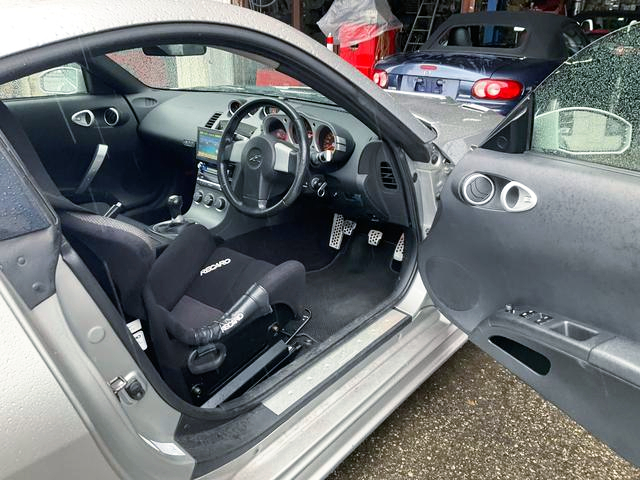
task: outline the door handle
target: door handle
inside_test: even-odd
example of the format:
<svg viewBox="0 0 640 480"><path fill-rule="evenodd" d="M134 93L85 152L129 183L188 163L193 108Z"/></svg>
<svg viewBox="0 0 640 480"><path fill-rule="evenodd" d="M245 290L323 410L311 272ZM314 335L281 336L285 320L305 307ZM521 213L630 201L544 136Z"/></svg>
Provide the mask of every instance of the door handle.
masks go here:
<svg viewBox="0 0 640 480"><path fill-rule="evenodd" d="M88 127L92 126L95 120L95 116L91 110L82 110L75 113L71 116L71 121L80 126L84 127Z"/></svg>
<svg viewBox="0 0 640 480"><path fill-rule="evenodd" d="M85 193L101 167L108 153L108 146L104 144L98 144L88 168L75 192L76 196Z"/></svg>
<svg viewBox="0 0 640 480"><path fill-rule="evenodd" d="M508 212L523 212L533 209L537 203L537 196L533 190L520 182L512 181L503 186L500 196L500 202L504 210Z"/></svg>

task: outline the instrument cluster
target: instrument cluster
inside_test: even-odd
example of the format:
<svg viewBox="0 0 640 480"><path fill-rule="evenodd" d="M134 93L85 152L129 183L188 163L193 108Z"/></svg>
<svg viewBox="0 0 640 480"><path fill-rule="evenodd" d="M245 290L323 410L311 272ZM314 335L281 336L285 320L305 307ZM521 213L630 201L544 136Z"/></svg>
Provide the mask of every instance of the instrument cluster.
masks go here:
<svg viewBox="0 0 640 480"><path fill-rule="evenodd" d="M317 168L322 167L329 168L342 166L349 158L354 149L353 141L347 131L339 126L304 115L300 114L305 130L305 141L311 146L311 166ZM281 141L289 143L295 146L299 144L300 140L293 123L287 116L279 112L271 112L263 119L263 131Z"/></svg>

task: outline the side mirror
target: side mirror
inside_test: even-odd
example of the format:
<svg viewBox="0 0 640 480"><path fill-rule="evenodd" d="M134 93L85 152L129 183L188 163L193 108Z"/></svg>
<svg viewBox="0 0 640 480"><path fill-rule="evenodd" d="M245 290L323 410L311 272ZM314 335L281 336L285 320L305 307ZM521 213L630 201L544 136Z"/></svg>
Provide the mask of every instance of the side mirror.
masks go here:
<svg viewBox="0 0 640 480"><path fill-rule="evenodd" d="M505 153L522 153L529 149L530 145L532 127L534 111L534 92L530 92L527 96L522 99L520 103L509 112L503 121L491 132L487 138L481 145L482 148Z"/></svg>
<svg viewBox="0 0 640 480"><path fill-rule="evenodd" d="M562 152L573 155L620 154L630 148L633 126L628 121L610 112L586 107L570 107L546 112L535 117L533 135L533 143L537 149Z"/></svg>
<svg viewBox="0 0 640 480"><path fill-rule="evenodd" d="M198 56L206 54L206 46L202 45L184 44L172 44L170 45L160 45L147 47L143 47L143 53L148 56L172 57L191 56Z"/></svg>
<svg viewBox="0 0 640 480"><path fill-rule="evenodd" d="M65 95L79 93L84 82L81 69L68 66L48 70L42 73L39 78L40 88L44 93L55 94L61 94Z"/></svg>

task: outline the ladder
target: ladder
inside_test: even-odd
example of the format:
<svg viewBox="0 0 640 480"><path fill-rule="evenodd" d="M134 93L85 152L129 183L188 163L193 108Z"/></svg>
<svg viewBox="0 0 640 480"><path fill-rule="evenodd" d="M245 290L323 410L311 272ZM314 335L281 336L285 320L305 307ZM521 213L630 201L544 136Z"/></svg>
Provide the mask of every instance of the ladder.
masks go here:
<svg viewBox="0 0 640 480"><path fill-rule="evenodd" d="M421 0L418 10L403 50L404 52L417 50L426 40L431 34L439 4L439 0Z"/></svg>

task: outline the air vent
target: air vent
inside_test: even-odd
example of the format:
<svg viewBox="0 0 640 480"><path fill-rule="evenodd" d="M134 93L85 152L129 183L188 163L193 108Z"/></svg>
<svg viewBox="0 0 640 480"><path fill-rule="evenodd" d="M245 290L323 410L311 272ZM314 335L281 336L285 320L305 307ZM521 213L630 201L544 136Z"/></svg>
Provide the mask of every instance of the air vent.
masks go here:
<svg viewBox="0 0 640 480"><path fill-rule="evenodd" d="M470 204L476 206L481 206L487 204L492 200L495 193L495 184L491 178L483 174L477 173L473 173L465 178L461 187L461 194L464 200Z"/></svg>
<svg viewBox="0 0 640 480"><path fill-rule="evenodd" d="M114 107L110 107L105 110L104 115L104 120L106 124L112 127L117 125L119 123L120 119L120 115L118 110Z"/></svg>
<svg viewBox="0 0 640 480"><path fill-rule="evenodd" d="M215 112L210 118L205 125L206 128L212 128L215 124L219 118L221 116L222 112Z"/></svg>
<svg viewBox="0 0 640 480"><path fill-rule="evenodd" d="M394 190L398 188L398 186L391 166L388 162L384 161L380 163L380 173L381 181L384 187L385 188Z"/></svg>

